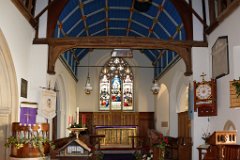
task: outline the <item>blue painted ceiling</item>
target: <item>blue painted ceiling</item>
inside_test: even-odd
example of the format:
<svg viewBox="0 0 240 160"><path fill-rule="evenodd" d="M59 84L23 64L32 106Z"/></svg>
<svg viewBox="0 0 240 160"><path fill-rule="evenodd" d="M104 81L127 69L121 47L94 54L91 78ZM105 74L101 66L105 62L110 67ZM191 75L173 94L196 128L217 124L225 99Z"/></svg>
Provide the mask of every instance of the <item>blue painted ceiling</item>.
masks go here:
<svg viewBox="0 0 240 160"><path fill-rule="evenodd" d="M147 11L141 11L134 9L135 0L70 0L67 4L59 17L57 27L56 25L54 36L59 38L64 37L71 37L94 36L125 36L144 37L155 38L165 40L173 39L176 40L185 40L186 35L184 27L180 16L178 12L170 0L152 0L152 3ZM144 50L142 51L153 63L157 61L165 51L163 50ZM77 49L75 53L76 59L79 61L88 53L88 49Z"/></svg>

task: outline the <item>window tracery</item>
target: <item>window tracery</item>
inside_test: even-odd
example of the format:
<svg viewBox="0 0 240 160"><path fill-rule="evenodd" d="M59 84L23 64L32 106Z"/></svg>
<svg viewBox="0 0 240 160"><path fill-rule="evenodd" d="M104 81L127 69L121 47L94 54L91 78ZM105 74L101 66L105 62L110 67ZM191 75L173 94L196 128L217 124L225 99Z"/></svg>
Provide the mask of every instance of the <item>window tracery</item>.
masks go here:
<svg viewBox="0 0 240 160"><path fill-rule="evenodd" d="M100 95L99 106L100 104L99 110L105 111L112 110L119 110L128 111L133 110L133 75L132 70L128 63L122 58L118 57L114 57L109 60L104 66L101 71L100 76L100 89L99 93Z"/></svg>

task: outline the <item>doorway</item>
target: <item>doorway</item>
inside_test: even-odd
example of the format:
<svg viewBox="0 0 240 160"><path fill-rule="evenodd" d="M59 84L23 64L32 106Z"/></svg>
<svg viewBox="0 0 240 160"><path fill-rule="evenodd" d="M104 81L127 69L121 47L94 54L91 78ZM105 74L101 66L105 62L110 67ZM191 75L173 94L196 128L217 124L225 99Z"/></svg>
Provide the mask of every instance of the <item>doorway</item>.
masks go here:
<svg viewBox="0 0 240 160"><path fill-rule="evenodd" d="M52 140L55 140L66 136L67 130L67 124L66 113L68 112L66 106L66 98L65 81L62 75L60 74L59 76L58 74L55 83L54 88L56 92L56 115L52 120Z"/></svg>

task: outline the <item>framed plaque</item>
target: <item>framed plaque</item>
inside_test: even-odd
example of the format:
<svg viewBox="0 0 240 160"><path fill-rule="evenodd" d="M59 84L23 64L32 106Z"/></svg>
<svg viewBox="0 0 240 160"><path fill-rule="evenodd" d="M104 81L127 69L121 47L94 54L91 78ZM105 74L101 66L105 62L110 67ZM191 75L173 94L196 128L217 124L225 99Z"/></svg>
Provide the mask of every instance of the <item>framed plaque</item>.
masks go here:
<svg viewBox="0 0 240 160"><path fill-rule="evenodd" d="M20 92L21 97L26 98L27 98L28 82L28 81L24 79L21 78L21 94Z"/></svg>
<svg viewBox="0 0 240 160"><path fill-rule="evenodd" d="M219 37L216 41L212 48L212 77L213 79L217 79L228 74L229 74L229 64L228 47L228 37L226 36L222 37Z"/></svg>

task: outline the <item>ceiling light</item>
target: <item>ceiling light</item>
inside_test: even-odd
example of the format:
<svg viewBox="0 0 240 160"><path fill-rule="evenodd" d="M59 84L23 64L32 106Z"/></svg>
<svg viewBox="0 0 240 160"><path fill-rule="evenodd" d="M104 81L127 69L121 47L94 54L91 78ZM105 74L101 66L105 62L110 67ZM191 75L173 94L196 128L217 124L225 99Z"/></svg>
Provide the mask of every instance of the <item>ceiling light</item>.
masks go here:
<svg viewBox="0 0 240 160"><path fill-rule="evenodd" d="M154 94L158 94L160 89L160 87L157 81L155 80L154 79L153 84L151 89L153 93Z"/></svg>
<svg viewBox="0 0 240 160"><path fill-rule="evenodd" d="M89 54L88 59L88 73L86 82L85 87L85 92L86 94L90 94L93 88L92 87L90 83L89 69L90 53L87 54Z"/></svg>

